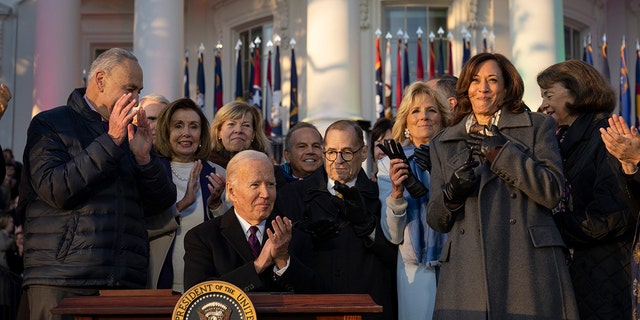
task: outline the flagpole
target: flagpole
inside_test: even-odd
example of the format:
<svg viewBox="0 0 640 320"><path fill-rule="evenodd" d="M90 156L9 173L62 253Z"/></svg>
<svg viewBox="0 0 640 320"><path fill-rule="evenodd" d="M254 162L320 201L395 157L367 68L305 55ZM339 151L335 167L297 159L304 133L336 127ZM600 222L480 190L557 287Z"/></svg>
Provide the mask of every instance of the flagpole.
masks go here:
<svg viewBox="0 0 640 320"><path fill-rule="evenodd" d="M222 54L221 51L223 46L219 40L216 45L215 66L214 75L215 73L214 84L214 102L213 115L215 116L218 110L222 107L223 103L223 89L221 59Z"/></svg>
<svg viewBox="0 0 640 320"><path fill-rule="evenodd" d="M396 95L396 111L397 111L401 102L402 98L402 91L403 87L402 80L402 38L404 34L402 30L403 29L399 29L397 33L398 41L397 47L396 74L396 86L395 91Z"/></svg>
<svg viewBox="0 0 640 320"><path fill-rule="evenodd" d="M636 122L635 124L637 128L640 128L640 43L638 39L636 39L636 73L635 78L636 76L635 99L635 110Z"/></svg>
<svg viewBox="0 0 640 320"><path fill-rule="evenodd" d="M205 78L203 62L204 58L204 52L205 48L202 42L199 47L198 56L197 82L197 95L196 99L197 103L204 112L205 110Z"/></svg>
<svg viewBox="0 0 640 320"><path fill-rule="evenodd" d="M626 62L626 47L625 36L623 35L622 39L622 43L620 49L620 114L628 124L632 123L630 117L630 90L628 80L628 74Z"/></svg>
<svg viewBox="0 0 640 320"><path fill-rule="evenodd" d="M607 41L606 34L604 34L602 38L603 42L601 50L602 50L603 60L603 74L608 84L611 82L610 74L610 70L609 66L607 48Z"/></svg>
<svg viewBox="0 0 640 320"><path fill-rule="evenodd" d="M405 31L403 37L404 43L403 70L403 84L402 93L410 84L409 66L408 51L408 42L409 36L407 32ZM399 106L401 104L398 104L398 108Z"/></svg>
<svg viewBox="0 0 640 320"><path fill-rule="evenodd" d="M429 35L430 42L429 55L429 75L430 79L435 77L435 53L434 44L435 34L431 31Z"/></svg>
<svg viewBox="0 0 640 320"><path fill-rule="evenodd" d="M376 56L374 69L375 75L375 99L376 113L378 118L382 118L385 117L385 113L384 108L383 99L382 66L381 56L380 49L380 37L382 33L378 27L375 32L376 37L375 44L375 54Z"/></svg>
<svg viewBox="0 0 640 320"><path fill-rule="evenodd" d="M184 86L184 90L183 92L184 98L188 98L190 97L189 90L189 70L188 65L189 59L188 48L185 48L184 72L184 77L183 82Z"/></svg>
<svg viewBox="0 0 640 320"><path fill-rule="evenodd" d="M271 48L273 47L273 43L270 39L266 44L267 52L268 52L267 57L266 81L267 83L265 97L264 101L265 111L264 124L265 122L265 133L267 137L271 137L271 121L270 121L272 101L273 92L272 91L273 89L271 76L271 61L272 55Z"/></svg>
<svg viewBox="0 0 640 320"><path fill-rule="evenodd" d="M242 70L241 51L242 41L238 40L235 47L236 55L236 73L235 77L236 81L235 88L235 100L243 101L243 91Z"/></svg>
<svg viewBox="0 0 640 320"><path fill-rule="evenodd" d="M392 71L391 56L391 42L392 36L390 32L387 32L385 36L386 42L385 58L384 73L384 100L385 118L393 118L392 109L392 86L391 75Z"/></svg>
<svg viewBox="0 0 640 320"><path fill-rule="evenodd" d="M423 33L423 31L420 26L416 32L417 36L417 68L416 77L418 81L420 81L424 80L424 68L422 54L422 42L421 37Z"/></svg>
<svg viewBox="0 0 640 320"><path fill-rule="evenodd" d="M448 41L448 73L449 75L453 75L453 57L452 50L453 34L450 32L449 31L447 35Z"/></svg>
<svg viewBox="0 0 640 320"><path fill-rule="evenodd" d="M282 135L282 121L281 117L282 109L281 71L280 62L280 51L281 37L276 34L274 39L274 43L276 48L275 54L274 65L273 94L272 99L271 112L270 116L272 129L271 133L273 149L273 154L276 162L281 164L283 152Z"/></svg>
<svg viewBox="0 0 640 320"><path fill-rule="evenodd" d="M291 50L291 77L290 81L291 85L290 94L290 101L289 124L289 128L297 124L298 120L299 107L298 105L297 94L298 90L297 83L298 82L297 75L297 70L295 56L295 46L296 42L293 37L290 42Z"/></svg>
<svg viewBox="0 0 640 320"><path fill-rule="evenodd" d="M445 32L442 27L438 27L440 28L437 30L439 42L439 48L438 52L439 54L438 59L437 76L439 77L443 75L444 73L444 49L443 36Z"/></svg>

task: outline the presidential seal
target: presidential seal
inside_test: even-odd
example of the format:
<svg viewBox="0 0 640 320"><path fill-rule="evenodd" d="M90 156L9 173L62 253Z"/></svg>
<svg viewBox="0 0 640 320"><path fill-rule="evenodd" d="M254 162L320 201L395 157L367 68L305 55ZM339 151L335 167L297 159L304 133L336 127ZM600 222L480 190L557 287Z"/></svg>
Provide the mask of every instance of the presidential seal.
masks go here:
<svg viewBox="0 0 640 320"><path fill-rule="evenodd" d="M172 319L175 320L256 320L257 316L254 306L246 294L236 286L224 281L206 281L192 287L181 296L173 310Z"/></svg>

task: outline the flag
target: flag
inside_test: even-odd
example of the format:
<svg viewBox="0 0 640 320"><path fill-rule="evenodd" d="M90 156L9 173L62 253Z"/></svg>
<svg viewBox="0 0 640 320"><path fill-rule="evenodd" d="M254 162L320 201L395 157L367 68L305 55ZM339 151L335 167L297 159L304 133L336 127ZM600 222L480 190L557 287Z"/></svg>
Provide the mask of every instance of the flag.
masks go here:
<svg viewBox="0 0 640 320"><path fill-rule="evenodd" d="M441 76L444 75L444 44L442 36L440 36L439 39L439 55L438 59L437 76Z"/></svg>
<svg viewBox="0 0 640 320"><path fill-rule="evenodd" d="M420 81L424 80L424 68L422 55L421 42L421 38L419 35L417 43L417 80Z"/></svg>
<svg viewBox="0 0 640 320"><path fill-rule="evenodd" d="M452 49L452 37L448 37L448 73L449 75L453 75L453 68Z"/></svg>
<svg viewBox="0 0 640 320"><path fill-rule="evenodd" d="M197 82L196 91L197 93L196 102L204 112L205 106L205 79L203 61L204 49L204 45L201 43L198 54Z"/></svg>
<svg viewBox="0 0 640 320"><path fill-rule="evenodd" d="M276 52L274 64L274 73L273 92L271 112L270 115L272 131L271 132L272 137L278 137L282 136L282 123L281 118L282 96L281 83L280 52L280 48L279 43L276 47Z"/></svg>
<svg viewBox="0 0 640 320"><path fill-rule="evenodd" d="M255 57L254 59L255 54L254 49L255 51L255 46L252 42L249 47L249 58L250 62L249 71L250 72L249 77L249 85L248 92L249 90L248 96L249 94L248 101L251 105L253 101L253 84L255 73Z"/></svg>
<svg viewBox="0 0 640 320"><path fill-rule="evenodd" d="M582 60L583 62L587 62L587 46L586 37L584 37L583 40L583 45Z"/></svg>
<svg viewBox="0 0 640 320"><path fill-rule="evenodd" d="M429 37L430 39L430 48L429 53L430 51L429 60L429 77L434 79L435 75L435 56L434 41L434 37L435 37L432 32Z"/></svg>
<svg viewBox="0 0 640 320"><path fill-rule="evenodd" d="M242 43L239 39L235 49L236 51L236 73L235 80L236 78L235 88L235 99L241 101L243 100L243 89L242 72L241 47Z"/></svg>
<svg viewBox="0 0 640 320"><path fill-rule="evenodd" d="M410 84L409 70L408 53L408 44L405 40L404 47L403 68L403 92Z"/></svg>
<svg viewBox="0 0 640 320"><path fill-rule="evenodd" d="M610 83L611 78L610 77L610 71L608 59L607 46L606 39L606 35L604 35L603 38L603 43L601 48L602 52L603 60L603 74L608 83Z"/></svg>
<svg viewBox="0 0 640 320"><path fill-rule="evenodd" d="M282 109L282 101L281 78L280 55L279 37L276 37L276 52L274 64L273 100L272 100L270 117L271 123L271 132L274 160L278 164L282 162L283 147L282 140L282 121L281 117Z"/></svg>
<svg viewBox="0 0 640 320"><path fill-rule="evenodd" d="M626 61L626 46L624 36L623 37L622 44L620 50L620 110L620 114L628 124L632 123L631 121L630 90L628 80L628 75Z"/></svg>
<svg viewBox="0 0 640 320"><path fill-rule="evenodd" d="M636 40L636 71L635 88L635 92L636 114L635 112L636 118L636 122L635 124L637 128L640 128L640 44L638 40Z"/></svg>
<svg viewBox="0 0 640 320"><path fill-rule="evenodd" d="M292 46L291 53L291 81L290 106L289 123L290 127L294 126L298 121L298 115L299 109L297 97L298 89L297 72L295 56L295 50Z"/></svg>
<svg viewBox="0 0 640 320"><path fill-rule="evenodd" d="M221 63L221 53L222 52L218 51L215 57L215 75L214 98L214 115L223 105L223 86L222 82Z"/></svg>
<svg viewBox="0 0 640 320"><path fill-rule="evenodd" d="M85 89L87 85L86 70L87 69L83 69L82 74L82 84Z"/></svg>
<svg viewBox="0 0 640 320"><path fill-rule="evenodd" d="M465 37L466 38L463 38L464 45L463 46L463 56L462 65L463 67L470 58L471 54L470 44L470 40Z"/></svg>
<svg viewBox="0 0 640 320"><path fill-rule="evenodd" d="M392 97L391 72L392 71L391 56L391 34L387 32L386 39L387 39L386 46L386 51L384 71L385 78L384 89L384 95L385 99L384 103L385 111L385 118L393 118L392 109L391 110L392 101L391 103Z"/></svg>
<svg viewBox="0 0 640 320"><path fill-rule="evenodd" d="M266 111L265 114L268 115L264 117L265 127L265 133L269 138L271 135L271 120L270 122L271 109L273 98L273 91L271 65L271 60L272 54L269 48L268 53L267 67L266 74L267 84L264 103ZM271 41L266 46L270 48L272 45Z"/></svg>
<svg viewBox="0 0 640 320"><path fill-rule="evenodd" d="M252 83L253 83L252 90L252 97L251 104L260 110L262 110L262 98L261 75L261 69L260 64L261 60L260 51L260 46L257 42L255 49L255 54L253 59L254 63Z"/></svg>
<svg viewBox="0 0 640 320"><path fill-rule="evenodd" d="M402 92L403 88L402 77L402 40L400 36L398 40L397 51L397 59L396 68L397 72L396 83L396 108L399 107L402 99Z"/></svg>
<svg viewBox="0 0 640 320"><path fill-rule="evenodd" d="M593 66L593 49L591 41L591 37L589 35L589 38L587 46L587 63Z"/></svg>
<svg viewBox="0 0 640 320"><path fill-rule="evenodd" d="M482 41L482 52L485 53L487 52L487 43L486 34L485 34Z"/></svg>
<svg viewBox="0 0 640 320"><path fill-rule="evenodd" d="M382 99L383 99L382 69L382 65L380 49L380 36L378 35L375 42L376 50L375 73L375 81L376 95L375 99L376 107L376 111L379 118L385 117L385 113Z"/></svg>
<svg viewBox="0 0 640 320"><path fill-rule="evenodd" d="M184 88L184 98L188 98L190 97L189 92L189 74L188 76L189 71L188 64L189 60L188 53L188 49L185 49L184 71L184 76L183 80Z"/></svg>

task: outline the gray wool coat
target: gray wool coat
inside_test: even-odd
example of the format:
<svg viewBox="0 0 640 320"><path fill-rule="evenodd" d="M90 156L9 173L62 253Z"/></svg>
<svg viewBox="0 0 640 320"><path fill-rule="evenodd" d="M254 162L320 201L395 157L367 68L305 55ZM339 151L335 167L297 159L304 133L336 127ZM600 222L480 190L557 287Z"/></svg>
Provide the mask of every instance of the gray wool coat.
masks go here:
<svg viewBox="0 0 640 320"><path fill-rule="evenodd" d="M428 206L428 224L437 231L450 233L441 256L442 265L437 290L434 319L578 319L578 314L570 277L563 252L566 248L552 218L551 209L560 201L564 184L561 159L555 137L555 121L549 116L527 111L517 115L504 108L497 127L510 141L503 146L492 163L485 162L475 169L480 178L479 187L467 199L462 209L453 214L445 207L442 188L454 171L468 159L469 150L465 141L468 137L464 120L438 134L431 143L431 157L433 165L431 173L431 197Z"/></svg>

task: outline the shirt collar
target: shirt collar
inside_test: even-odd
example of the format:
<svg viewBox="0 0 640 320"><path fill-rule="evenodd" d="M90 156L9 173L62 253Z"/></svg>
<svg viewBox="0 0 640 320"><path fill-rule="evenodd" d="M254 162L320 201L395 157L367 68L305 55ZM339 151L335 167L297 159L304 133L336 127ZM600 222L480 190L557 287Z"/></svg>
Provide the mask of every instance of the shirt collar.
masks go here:
<svg viewBox="0 0 640 320"><path fill-rule="evenodd" d="M246 238L248 239L250 233L249 229L252 225L240 216L234 208L234 212L242 228ZM258 233L255 235L257 236L259 241L262 242L263 235L265 231L266 225L266 221L263 221L256 225L258 228Z"/></svg>

